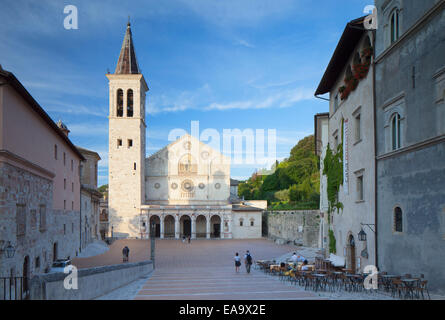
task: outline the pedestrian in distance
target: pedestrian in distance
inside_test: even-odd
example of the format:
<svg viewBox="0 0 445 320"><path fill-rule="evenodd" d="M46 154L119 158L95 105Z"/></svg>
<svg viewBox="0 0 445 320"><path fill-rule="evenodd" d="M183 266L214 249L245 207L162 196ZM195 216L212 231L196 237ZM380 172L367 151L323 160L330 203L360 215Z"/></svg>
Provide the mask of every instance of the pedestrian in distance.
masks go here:
<svg viewBox="0 0 445 320"><path fill-rule="evenodd" d="M125 246L122 251L123 257L123 262L128 262L129 258L129 254L130 248L129 250L128 246Z"/></svg>
<svg viewBox="0 0 445 320"><path fill-rule="evenodd" d="M191 238L192 237L188 236L188 241L189 245L191 242Z"/></svg>
<svg viewBox="0 0 445 320"><path fill-rule="evenodd" d="M246 272L249 273L250 273L251 267L253 260L251 255L249 251L250 250L247 250L245 255L244 257L244 261L246 269Z"/></svg>
<svg viewBox="0 0 445 320"><path fill-rule="evenodd" d="M241 265L241 258L238 253L237 251L234 258L235 263L235 267L236 273L239 273L239 269Z"/></svg>

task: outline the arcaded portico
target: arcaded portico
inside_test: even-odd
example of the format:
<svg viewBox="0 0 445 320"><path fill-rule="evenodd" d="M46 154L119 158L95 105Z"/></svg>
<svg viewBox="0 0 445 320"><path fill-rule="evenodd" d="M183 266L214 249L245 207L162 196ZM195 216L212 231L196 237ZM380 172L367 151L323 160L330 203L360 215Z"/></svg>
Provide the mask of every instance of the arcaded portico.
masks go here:
<svg viewBox="0 0 445 320"><path fill-rule="evenodd" d="M193 239L201 238L212 239L210 238L232 239L232 209L230 204L225 206L143 206L141 216L141 225L145 226L141 232L141 238L148 238L150 235L150 226L154 227L155 237L164 238L173 238L178 239L189 236Z"/></svg>

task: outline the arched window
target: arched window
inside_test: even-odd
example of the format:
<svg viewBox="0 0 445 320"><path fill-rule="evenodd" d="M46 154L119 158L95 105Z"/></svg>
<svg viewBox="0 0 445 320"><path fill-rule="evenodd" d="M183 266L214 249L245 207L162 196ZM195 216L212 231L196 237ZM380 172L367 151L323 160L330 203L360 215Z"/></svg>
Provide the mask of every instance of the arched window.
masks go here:
<svg viewBox="0 0 445 320"><path fill-rule="evenodd" d="M391 45L399 39L399 11L398 9L394 9L390 16L390 33Z"/></svg>
<svg viewBox="0 0 445 320"><path fill-rule="evenodd" d="M403 232L403 213L400 207L396 207L394 210L394 231L397 232Z"/></svg>
<svg viewBox="0 0 445 320"><path fill-rule="evenodd" d="M127 117L133 117L133 90L129 89L127 92Z"/></svg>
<svg viewBox="0 0 445 320"><path fill-rule="evenodd" d="M401 132L400 125L401 119L400 114L396 113L392 116L391 125L391 129L392 135L391 133L392 141L392 150L396 150L400 148L401 148Z"/></svg>
<svg viewBox="0 0 445 320"><path fill-rule="evenodd" d="M240 218L239 223L240 226L243 226L243 218Z"/></svg>
<svg viewBox="0 0 445 320"><path fill-rule="evenodd" d="M184 174L197 173L197 169L196 160L195 162L191 154L186 154L180 159L178 169L179 174Z"/></svg>
<svg viewBox="0 0 445 320"><path fill-rule="evenodd" d="M123 91L122 89L118 89L117 92L117 117L123 117Z"/></svg>

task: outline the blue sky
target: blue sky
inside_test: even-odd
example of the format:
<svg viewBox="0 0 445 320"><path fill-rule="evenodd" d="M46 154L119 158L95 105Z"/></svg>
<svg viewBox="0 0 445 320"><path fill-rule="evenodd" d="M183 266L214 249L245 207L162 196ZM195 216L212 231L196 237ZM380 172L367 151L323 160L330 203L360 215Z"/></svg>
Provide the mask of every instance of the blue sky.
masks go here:
<svg viewBox="0 0 445 320"><path fill-rule="evenodd" d="M281 160L289 155L290 149L302 138L313 133L313 114L329 110L327 102L314 98L313 94L321 78L347 22L363 15L363 8L373 0L320 0L316 1L302 0L225 0L221 0L67 1L42 1L11 0L2 2L0 37L0 63L3 68L14 73L54 121L63 120L71 130L70 137L75 144L98 152L102 158L99 165L99 184L107 183L108 116L108 83L105 75L108 69L114 71L128 20L131 15L132 33L139 65L150 88L147 100L147 156L169 143L168 134L174 127L190 131L191 121L199 121L200 129L213 128L222 133L223 129L277 129L277 158ZM64 15L63 10L66 5L75 5L78 9L78 30L66 30L63 26ZM232 178L247 178L255 169L254 165L232 165Z"/></svg>

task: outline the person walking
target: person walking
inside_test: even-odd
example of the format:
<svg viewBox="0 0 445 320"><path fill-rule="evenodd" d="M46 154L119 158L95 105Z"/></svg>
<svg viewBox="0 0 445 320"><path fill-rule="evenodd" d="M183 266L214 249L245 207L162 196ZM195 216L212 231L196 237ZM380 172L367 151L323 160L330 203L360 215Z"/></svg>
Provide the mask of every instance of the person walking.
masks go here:
<svg viewBox="0 0 445 320"><path fill-rule="evenodd" d="M250 271L252 263L253 260L251 255L249 251L250 250L247 250L245 255L244 258L245 265L247 273L250 273Z"/></svg>
<svg viewBox="0 0 445 320"><path fill-rule="evenodd" d="M241 258L238 253L237 251L234 258L235 264L236 273L239 273L239 269L241 265Z"/></svg>
<svg viewBox="0 0 445 320"><path fill-rule="evenodd" d="M129 250L128 246L125 246L122 251L123 257L123 262L128 262L130 248Z"/></svg>
<svg viewBox="0 0 445 320"><path fill-rule="evenodd" d="M191 242L191 238L192 237L188 236L188 241L189 245Z"/></svg>

